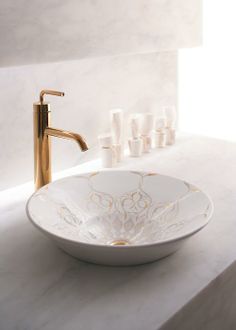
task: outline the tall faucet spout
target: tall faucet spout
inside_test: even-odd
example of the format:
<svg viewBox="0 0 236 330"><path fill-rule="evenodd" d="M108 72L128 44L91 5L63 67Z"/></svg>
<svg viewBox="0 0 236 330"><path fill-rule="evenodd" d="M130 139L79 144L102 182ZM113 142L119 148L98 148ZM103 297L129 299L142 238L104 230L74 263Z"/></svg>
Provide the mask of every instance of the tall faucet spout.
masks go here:
<svg viewBox="0 0 236 330"><path fill-rule="evenodd" d="M51 136L67 139L74 140L79 146L82 151L88 150L87 144L82 136L76 133L67 131L60 129L51 128L51 123L50 119L51 117L50 104L44 100L44 95L49 95L64 96L63 92L51 90L42 90L40 93L40 101L33 104L34 132L34 168L35 186L36 190L47 184L51 182L52 173L51 172Z"/></svg>
<svg viewBox="0 0 236 330"><path fill-rule="evenodd" d="M52 127L47 127L45 130L45 134L56 137L61 138L73 140L78 144L81 150L82 151L86 151L88 150L88 146L83 137L80 135L76 133L71 132L59 129L51 128Z"/></svg>

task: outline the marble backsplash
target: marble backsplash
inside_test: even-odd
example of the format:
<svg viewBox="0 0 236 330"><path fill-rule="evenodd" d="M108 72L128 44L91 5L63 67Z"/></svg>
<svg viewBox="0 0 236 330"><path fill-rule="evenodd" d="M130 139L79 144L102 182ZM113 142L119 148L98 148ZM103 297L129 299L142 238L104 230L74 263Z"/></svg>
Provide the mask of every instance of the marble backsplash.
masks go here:
<svg viewBox="0 0 236 330"><path fill-rule="evenodd" d="M67 1L57 0L40 1L36 0L0 0L0 40L1 44L0 57L0 66L19 65L33 63L41 63L82 58L126 54L169 51L181 48L197 46L201 43L202 29L202 0L71 0Z"/></svg>
<svg viewBox="0 0 236 330"><path fill-rule="evenodd" d="M33 152L32 117L32 103L38 100L40 90L45 88L65 91L65 98L47 97L51 104L52 116L52 126L78 132L85 136L90 146L94 147L97 143L97 135L107 130L109 126L109 109L118 107L123 108L126 113L151 111L158 112L165 105L177 103L177 51L167 52L108 57L32 65L4 68L0 68L0 138L1 142L0 163L0 190L26 182L33 179ZM59 139L53 139L52 152L54 172L74 165L80 161L82 156L76 144L72 142Z"/></svg>

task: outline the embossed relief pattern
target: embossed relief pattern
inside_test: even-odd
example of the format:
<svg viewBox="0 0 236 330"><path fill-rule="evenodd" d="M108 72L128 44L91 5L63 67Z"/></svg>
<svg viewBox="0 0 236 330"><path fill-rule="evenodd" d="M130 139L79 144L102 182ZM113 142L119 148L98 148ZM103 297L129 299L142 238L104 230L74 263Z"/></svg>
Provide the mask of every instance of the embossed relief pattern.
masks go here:
<svg viewBox="0 0 236 330"><path fill-rule="evenodd" d="M52 208L56 207L57 221L50 223L50 230L58 235L62 234L68 238L90 243L101 244L106 244L115 240L123 239L129 242L129 244L145 244L164 240L174 238L185 232L185 228L190 228L192 224L208 217L210 211L210 205L208 201L201 213L194 214L190 217L181 215L181 207L185 200L193 197L201 191L185 182L181 183L186 186L186 191L176 199L166 202L162 202L155 200L148 194L144 191L143 184L146 177L158 174L131 172L137 176L137 188L117 196L101 191L94 187L92 180L94 176L99 175L99 171L88 176L77 176L78 179L87 179L90 190L84 202L84 209L69 198L63 195L63 203L61 198L50 197L45 188L42 192L36 194L34 198L38 198ZM38 217L38 221L43 227L43 222ZM49 225L47 220L47 229Z"/></svg>

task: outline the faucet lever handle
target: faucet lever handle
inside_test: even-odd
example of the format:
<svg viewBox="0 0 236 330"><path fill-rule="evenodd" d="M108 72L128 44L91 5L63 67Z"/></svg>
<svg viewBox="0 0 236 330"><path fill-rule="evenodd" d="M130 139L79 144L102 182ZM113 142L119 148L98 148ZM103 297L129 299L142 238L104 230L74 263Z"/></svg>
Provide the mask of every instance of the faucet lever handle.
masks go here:
<svg viewBox="0 0 236 330"><path fill-rule="evenodd" d="M42 90L40 93L40 103L43 104L44 102L44 96L45 94L50 95L60 96L64 96L65 95L64 92L57 91L51 90Z"/></svg>

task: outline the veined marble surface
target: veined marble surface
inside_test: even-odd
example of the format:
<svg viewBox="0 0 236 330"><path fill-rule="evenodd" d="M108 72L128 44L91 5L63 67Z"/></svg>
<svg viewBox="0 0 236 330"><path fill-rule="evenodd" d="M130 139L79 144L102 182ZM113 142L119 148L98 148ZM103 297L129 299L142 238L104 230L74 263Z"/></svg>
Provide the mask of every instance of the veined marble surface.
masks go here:
<svg viewBox="0 0 236 330"><path fill-rule="evenodd" d="M0 163L0 190L31 180L33 173L33 122L32 115L34 102L38 102L39 92L43 89L52 89L65 91L65 98L46 96L46 100L51 103L51 118L53 127L74 131L84 135L90 147L98 144L96 136L109 130L110 118L109 110L113 108L124 108L126 118L130 112L139 112L152 111L157 114L163 106L177 104L177 52L163 52L150 54L123 56L118 56L107 58L91 59L5 68L0 68L0 138L1 142ZM79 158L83 156L75 142L67 140L52 138L52 163L54 170L61 170L75 165Z"/></svg>
<svg viewBox="0 0 236 330"><path fill-rule="evenodd" d="M45 1L33 0L29 1L25 0L0 0L0 40L1 44L0 59L0 66L6 66L66 60L91 57L136 53L145 53L149 52L175 50L182 47L192 47L201 45L202 17L202 0L120 0L49 0Z"/></svg>
<svg viewBox="0 0 236 330"><path fill-rule="evenodd" d="M184 179L198 186L209 194L213 200L215 209L212 220L206 228L187 242L184 247L175 254L163 260L143 266L120 268L98 266L81 262L65 254L32 226L26 218L25 203L32 190L31 184L0 192L0 209L1 213L0 228L0 329L7 330L121 330L151 330L158 329L171 330L194 329L221 330L224 323L224 330L236 329L236 319L233 307L236 287L235 270L236 252L235 248L236 226L236 181L234 180L236 164L236 144L208 138L187 135L179 137L175 146L155 151L138 159L127 158L121 168L154 171ZM100 168L100 161L94 161L61 174L66 175ZM228 318L225 322L224 317Z"/></svg>
<svg viewBox="0 0 236 330"><path fill-rule="evenodd" d="M236 298L236 260L231 265L206 287L186 305L160 328L160 330L172 330L176 329L183 330L224 330L234 330L236 327L235 306Z"/></svg>

